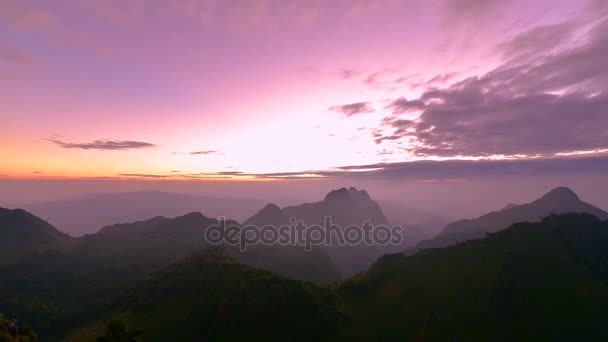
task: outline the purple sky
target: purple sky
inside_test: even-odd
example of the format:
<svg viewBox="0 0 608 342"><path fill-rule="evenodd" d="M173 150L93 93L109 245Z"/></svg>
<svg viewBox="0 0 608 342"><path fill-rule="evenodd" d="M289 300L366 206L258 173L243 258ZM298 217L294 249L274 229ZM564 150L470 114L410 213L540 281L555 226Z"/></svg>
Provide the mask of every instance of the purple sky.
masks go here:
<svg viewBox="0 0 608 342"><path fill-rule="evenodd" d="M178 1L140 0L62 0L52 1L1 0L0 10L0 179L92 179L215 180L221 183L248 180L290 180L306 177L373 181L398 180L464 183L494 177L545 177L576 182L582 177L604 179L608 146L608 2L600 0L494 1L470 0L438 1L355 1L188 0Z"/></svg>

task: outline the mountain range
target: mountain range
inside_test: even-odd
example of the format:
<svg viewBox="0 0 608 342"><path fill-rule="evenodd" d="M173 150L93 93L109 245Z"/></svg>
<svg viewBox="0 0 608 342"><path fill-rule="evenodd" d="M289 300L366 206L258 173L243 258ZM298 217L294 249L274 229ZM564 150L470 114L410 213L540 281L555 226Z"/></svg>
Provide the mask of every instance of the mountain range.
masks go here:
<svg viewBox="0 0 608 342"><path fill-rule="evenodd" d="M224 217L243 221L264 204L265 200L253 199L245 199L223 198L186 194L155 191L132 192L92 194L78 198L43 202L16 204L6 205L10 208L21 208L43 218L62 231L73 236L81 236L87 234L93 234L103 227L118 223L125 223L145 220L155 216L173 217L185 215L191 212L204 211L206 216L215 218Z"/></svg>
<svg viewBox="0 0 608 342"><path fill-rule="evenodd" d="M588 213L604 220L608 219L608 213L581 200L574 191L566 187L557 187L536 200L523 205L510 204L500 210L489 213L474 219L462 220L446 225L438 236L431 239L421 241L416 245L417 249L410 250L410 254L418 249L444 247L466 241L483 237L487 233L496 232L518 222L536 222L551 214L574 213Z"/></svg>
<svg viewBox="0 0 608 342"><path fill-rule="evenodd" d="M262 210L245 222L245 224L253 224L258 226L271 225L279 226L292 224L293 220L302 222L307 226L317 225L324 226L326 218L331 218L331 222L342 229L352 225L362 227L368 221L372 226L383 225L388 226L388 222L377 202L373 201L365 190L358 190L353 187L349 188L342 188L329 192L322 201L280 208L273 204L269 204ZM323 254L322 249L326 251L342 276L349 276L366 269L380 256L388 250L383 246L369 246L362 243L355 245L340 245L335 239L332 243L321 248L315 248L315 254Z"/></svg>
<svg viewBox="0 0 608 342"><path fill-rule="evenodd" d="M133 223L108 225L95 234L72 238L25 210L0 209L0 311L32 325L44 341L69 336L75 341L92 341L117 320L142 331L143 341L184 340L351 340L371 341L390 340L601 340L608 337L603 319L608 313L608 229L607 213L584 202L569 188L556 188L532 203L509 206L474 220L465 220L447 225L434 241L451 241L440 248L425 248L410 256L371 246L317 246L309 253L300 246L255 246L244 253L231 245L210 246L203 238L203 232L218 221L195 212L173 218L158 217ZM270 203L242 224L281 225L293 218L317 225L328 215L339 225L360 224L367 219L376 224L388 224L380 206L364 191L344 187L329 193L322 201L282 208Z"/></svg>

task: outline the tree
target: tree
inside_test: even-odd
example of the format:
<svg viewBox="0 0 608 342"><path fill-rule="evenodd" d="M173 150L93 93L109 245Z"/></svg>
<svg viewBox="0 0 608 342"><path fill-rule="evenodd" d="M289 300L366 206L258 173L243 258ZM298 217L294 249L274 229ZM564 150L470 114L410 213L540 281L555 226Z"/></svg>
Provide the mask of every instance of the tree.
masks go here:
<svg viewBox="0 0 608 342"><path fill-rule="evenodd" d="M125 323L121 321L111 321L106 327L105 335L97 337L96 342L134 342L139 341L139 337L142 332L137 329L128 329Z"/></svg>

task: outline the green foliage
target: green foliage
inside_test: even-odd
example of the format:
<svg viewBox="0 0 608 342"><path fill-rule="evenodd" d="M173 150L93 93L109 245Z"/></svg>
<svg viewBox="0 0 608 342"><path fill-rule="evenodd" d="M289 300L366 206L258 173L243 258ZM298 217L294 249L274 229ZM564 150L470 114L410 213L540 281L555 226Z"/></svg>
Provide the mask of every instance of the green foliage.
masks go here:
<svg viewBox="0 0 608 342"><path fill-rule="evenodd" d="M368 271L326 288L238 263L221 248L201 249L185 238L198 228L199 217L191 215L175 221L159 218L128 231L111 226L102 234L77 240L49 231L45 224L19 212L9 220L0 221L0 229L11 229L20 224L30 224L29 231L40 228L46 237L43 244L34 237L28 251L0 263L0 305L3 310L32 324L45 340L57 340L68 332L73 341L168 341L237 341L244 340L273 341L363 340L368 341L403 340L439 341L446 340L606 340L608 328L603 320L608 314L608 224L590 215L568 214L547 217L539 223L521 223L481 239L442 249L428 249L409 257L398 254L382 256ZM0 330L0 341L36 341L36 333L22 325L19 340Z"/></svg>
<svg viewBox="0 0 608 342"><path fill-rule="evenodd" d="M38 336L30 326L26 325L22 325L15 319L8 319L4 314L0 313L0 342L35 342L39 341ZM11 325L16 324L16 329Z"/></svg>
<svg viewBox="0 0 608 342"><path fill-rule="evenodd" d="M350 328L365 340L483 340L502 341L525 340L605 340L608 336L608 328L602 318L608 314L608 284L605 277L608 266L608 225L588 214L566 214L546 218L540 223L521 223L482 239L442 249L425 250L411 257L396 255L382 257L369 271L336 286L336 291L342 295L353 318Z"/></svg>
<svg viewBox="0 0 608 342"><path fill-rule="evenodd" d="M330 291L310 283L284 278L263 270L256 269L237 263L221 250L211 248L170 266L134 288L118 301L123 304L119 311L130 311L132 322L143 328L142 340L151 341L181 340L186 341L209 340L213 341L268 340L295 341L343 340L342 329L346 317L336 307L336 299Z"/></svg>
<svg viewBox="0 0 608 342"><path fill-rule="evenodd" d="M96 338L96 342L134 342L138 341L142 331L135 329L128 329L126 324L121 321L116 320L110 322L106 327L104 335Z"/></svg>

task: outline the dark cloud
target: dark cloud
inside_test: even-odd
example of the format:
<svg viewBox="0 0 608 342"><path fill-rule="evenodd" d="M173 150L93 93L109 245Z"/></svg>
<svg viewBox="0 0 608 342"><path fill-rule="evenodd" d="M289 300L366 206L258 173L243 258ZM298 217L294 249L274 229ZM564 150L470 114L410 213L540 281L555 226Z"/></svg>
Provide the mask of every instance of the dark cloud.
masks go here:
<svg viewBox="0 0 608 342"><path fill-rule="evenodd" d="M380 179L435 179L447 181L458 181L483 177L514 176L565 175L606 174L608 170L608 155L604 154L600 156L584 157L579 156L526 159L515 160L511 159L495 160L486 159L478 160L449 160L439 161L427 160L393 163L379 163L363 165L341 166L332 171L318 172L324 176L356 177Z"/></svg>
<svg viewBox="0 0 608 342"><path fill-rule="evenodd" d="M145 142L133 141L109 140L97 140L90 143L71 143L65 142L55 139L45 139L63 148L74 149L97 150L120 150L139 149L159 147L157 145Z"/></svg>
<svg viewBox="0 0 608 342"><path fill-rule="evenodd" d="M555 53L538 55L522 63L521 59L506 62L484 76L465 79L445 88L428 88L417 100L397 99L389 106L395 113L384 121L374 137L377 144L386 141L406 139L410 141L409 150L416 155L449 157L460 156L483 157L498 155L551 155L556 153L602 149L608 148L608 71L604 60L608 54L608 20L604 20L591 29L584 43ZM414 123L398 121L402 112L415 109L423 111ZM517 44L519 51L528 51L527 44ZM531 35L525 31L522 36Z"/></svg>
<svg viewBox="0 0 608 342"><path fill-rule="evenodd" d="M32 173L37 174L43 174L46 172L38 171L32 171Z"/></svg>
<svg viewBox="0 0 608 342"><path fill-rule="evenodd" d="M369 106L369 102L358 102L349 104L333 106L328 109L332 111L343 114L348 117L351 116L364 113L368 113L373 112L373 109Z"/></svg>
<svg viewBox="0 0 608 342"><path fill-rule="evenodd" d="M504 58L508 59L519 58L523 58L527 56L534 56L540 53L547 52L552 50L568 40L574 32L576 27L572 21L563 22L539 26L535 27L516 36L505 42L499 44L497 47L498 52L502 54Z"/></svg>
<svg viewBox="0 0 608 342"><path fill-rule="evenodd" d="M220 152L216 150L202 150L204 151L198 151L188 153L191 155L206 155L219 154Z"/></svg>
<svg viewBox="0 0 608 342"><path fill-rule="evenodd" d="M426 105L424 101L420 100L409 100L403 97L392 101L386 108L392 110L394 114L399 114L412 111L416 111L424 109Z"/></svg>
<svg viewBox="0 0 608 342"><path fill-rule="evenodd" d="M173 177L197 179L245 177L252 177L260 179L298 179L333 178L354 178L376 180L386 180L397 179L422 181L461 182L481 178L488 178L507 176L528 176L577 175L583 177L587 175L602 175L608 173L608 153L591 156L564 156L547 158L509 159L494 160L490 159L470 160L446 160L440 161L426 160L390 163L380 163L342 166L327 170L308 170L288 172L262 173L252 173L241 171L204 172L192 174L178 175L146 174L129 173L118 176L138 178L164 178Z"/></svg>
<svg viewBox="0 0 608 342"><path fill-rule="evenodd" d="M439 161L427 160L391 163L379 163L360 165L341 166L330 170L308 170L291 172L257 173L235 172L233 176L246 176L264 179L274 178L279 179L341 178L381 179L434 180L446 182L460 182L468 180L487 177L518 176L578 175L583 176L591 174L608 174L608 155L604 154L597 156L568 156L545 158L493 160L489 159L473 160L449 160ZM207 177L212 176L226 176L227 172L200 174Z"/></svg>

